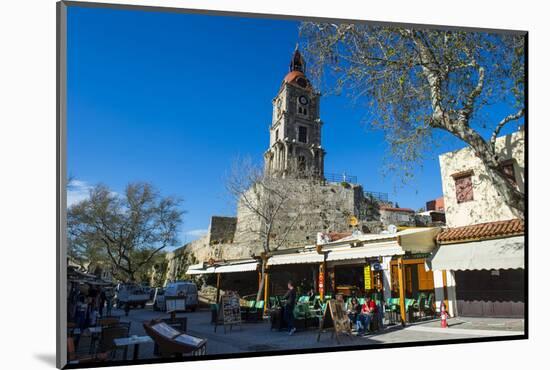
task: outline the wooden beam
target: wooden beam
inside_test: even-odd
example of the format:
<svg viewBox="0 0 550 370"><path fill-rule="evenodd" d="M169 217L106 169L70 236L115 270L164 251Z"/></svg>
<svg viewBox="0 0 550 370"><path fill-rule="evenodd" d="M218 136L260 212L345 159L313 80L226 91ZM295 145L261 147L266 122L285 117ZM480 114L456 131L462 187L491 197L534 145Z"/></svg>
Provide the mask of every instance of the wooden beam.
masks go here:
<svg viewBox="0 0 550 370"><path fill-rule="evenodd" d="M217 273L216 291L216 303L218 304L220 299L220 295L221 281L221 274L219 273Z"/></svg>
<svg viewBox="0 0 550 370"><path fill-rule="evenodd" d="M398 275L399 293L400 303L399 305L400 309L401 321L402 325L405 325L406 321L405 297L405 288L404 273L403 268L404 270L403 258L399 257L397 261L398 271Z"/></svg>
<svg viewBox="0 0 550 370"><path fill-rule="evenodd" d="M441 270L442 274L443 289L444 299L445 309L447 312L448 314L449 310L448 296L447 283L447 270Z"/></svg>
<svg viewBox="0 0 550 370"><path fill-rule="evenodd" d="M269 296L269 274L266 270L265 274L264 283L264 306L263 310L265 316L266 313L268 308Z"/></svg>

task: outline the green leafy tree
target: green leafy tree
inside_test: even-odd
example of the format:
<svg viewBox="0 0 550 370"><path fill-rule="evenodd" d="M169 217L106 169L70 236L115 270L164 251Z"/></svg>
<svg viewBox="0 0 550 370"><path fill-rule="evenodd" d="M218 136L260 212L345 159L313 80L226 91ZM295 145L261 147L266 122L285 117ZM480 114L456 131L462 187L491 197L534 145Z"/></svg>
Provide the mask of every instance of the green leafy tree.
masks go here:
<svg viewBox="0 0 550 370"><path fill-rule="evenodd" d="M68 226L69 254L79 255L91 259L98 257L109 262L116 278L123 281L137 281L143 278L140 274L150 268L154 262L154 258L168 246L173 246L177 244L177 230L182 221L183 212L180 208L180 200L172 197L163 197L149 183L132 183L127 186L123 195L116 194L103 185L98 185L92 188L88 198L75 204L68 209Z"/></svg>
<svg viewBox="0 0 550 370"><path fill-rule="evenodd" d="M433 134L438 131L452 135L470 146L485 166L489 179L501 195L503 200L519 217L523 217L525 206L524 195L507 178L503 168L505 159L500 156L495 147L497 137L503 128L513 122L520 122L524 114L524 35L446 30L389 27L360 24L306 23L300 27L306 48L306 55L310 63L310 74L331 93L347 92L355 102L368 106L368 121L385 132L390 146L392 161L391 169L402 171L404 180L412 177L412 162L419 162L440 138ZM509 111L496 122L490 122L483 108L497 104Z"/></svg>

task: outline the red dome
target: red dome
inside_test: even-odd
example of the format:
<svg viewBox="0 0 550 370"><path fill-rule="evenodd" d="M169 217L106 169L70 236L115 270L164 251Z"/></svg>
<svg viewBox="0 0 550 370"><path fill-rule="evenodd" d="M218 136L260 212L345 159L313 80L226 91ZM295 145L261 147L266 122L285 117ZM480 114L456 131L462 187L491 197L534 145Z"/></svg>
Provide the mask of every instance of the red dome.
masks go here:
<svg viewBox="0 0 550 370"><path fill-rule="evenodd" d="M310 85L309 81L301 71L293 70L295 71L291 71L284 77L284 82L289 83L294 83L304 88L309 87Z"/></svg>

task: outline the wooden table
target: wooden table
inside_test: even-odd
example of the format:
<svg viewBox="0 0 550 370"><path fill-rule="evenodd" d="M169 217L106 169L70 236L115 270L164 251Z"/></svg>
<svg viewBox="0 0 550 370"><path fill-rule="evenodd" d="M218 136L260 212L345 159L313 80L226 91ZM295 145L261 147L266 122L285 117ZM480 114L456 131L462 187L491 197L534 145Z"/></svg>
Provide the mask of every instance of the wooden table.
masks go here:
<svg viewBox="0 0 550 370"><path fill-rule="evenodd" d="M139 352L140 344L153 343L153 339L149 336L145 335L143 336L135 336L124 338L116 338L114 341L117 347L125 347L124 352L124 360L127 360L127 351L129 346L132 345L134 346L133 351L133 360L137 360L139 356Z"/></svg>

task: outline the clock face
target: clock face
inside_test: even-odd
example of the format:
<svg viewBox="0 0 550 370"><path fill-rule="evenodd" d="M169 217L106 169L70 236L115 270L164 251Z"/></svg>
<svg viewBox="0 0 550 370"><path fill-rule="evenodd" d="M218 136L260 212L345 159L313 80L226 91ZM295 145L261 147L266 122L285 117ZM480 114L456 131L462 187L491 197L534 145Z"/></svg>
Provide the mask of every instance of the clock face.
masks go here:
<svg viewBox="0 0 550 370"><path fill-rule="evenodd" d="M302 96L299 97L299 103L303 105L307 105L308 103L308 99L307 97L302 95Z"/></svg>

